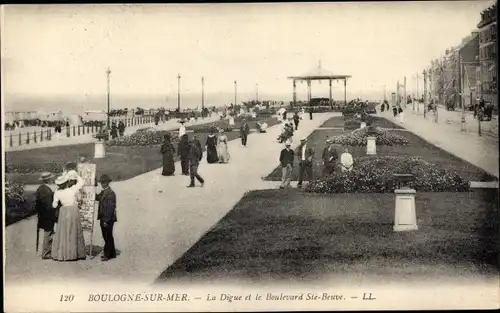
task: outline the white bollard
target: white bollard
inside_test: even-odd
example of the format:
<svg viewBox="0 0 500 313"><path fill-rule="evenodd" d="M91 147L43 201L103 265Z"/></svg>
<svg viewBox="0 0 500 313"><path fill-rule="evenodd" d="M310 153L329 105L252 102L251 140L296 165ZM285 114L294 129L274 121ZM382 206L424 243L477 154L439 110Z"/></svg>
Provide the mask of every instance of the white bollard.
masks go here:
<svg viewBox="0 0 500 313"><path fill-rule="evenodd" d="M367 127L366 122L361 122L361 124L360 128L362 129L366 127L366 125Z"/></svg>
<svg viewBox="0 0 500 313"><path fill-rule="evenodd" d="M104 141L97 141L95 142L94 157L95 159L102 158L106 157L105 156L105 148Z"/></svg>
<svg viewBox="0 0 500 313"><path fill-rule="evenodd" d="M376 155L376 137L369 136L368 138L367 136L367 150L366 154L369 155Z"/></svg>
<svg viewBox="0 0 500 313"><path fill-rule="evenodd" d="M409 188L404 188L400 189L396 189L395 192L396 196L395 205L395 217L393 230L396 232L401 231L407 231L418 230L417 222L416 217L415 198L416 190Z"/></svg>
<svg viewBox="0 0 500 313"><path fill-rule="evenodd" d="M229 119L229 124L230 126L234 126L235 124L234 117L231 116Z"/></svg>

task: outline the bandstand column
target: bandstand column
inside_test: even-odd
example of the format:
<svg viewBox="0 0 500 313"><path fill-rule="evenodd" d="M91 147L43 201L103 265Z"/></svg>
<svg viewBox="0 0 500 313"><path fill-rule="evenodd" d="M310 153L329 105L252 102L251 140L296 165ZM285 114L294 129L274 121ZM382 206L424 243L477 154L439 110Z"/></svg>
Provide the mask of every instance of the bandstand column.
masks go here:
<svg viewBox="0 0 500 313"><path fill-rule="evenodd" d="M296 81L294 78L293 83L293 104L295 108L296 106Z"/></svg>
<svg viewBox="0 0 500 313"><path fill-rule="evenodd" d="M344 105L347 105L347 101L346 90L346 84L347 80L345 77L344 82Z"/></svg>
<svg viewBox="0 0 500 313"><path fill-rule="evenodd" d="M332 81L330 78L329 83L329 103L331 107L333 105L332 100Z"/></svg>
<svg viewBox="0 0 500 313"><path fill-rule="evenodd" d="M311 98L311 81L309 80L307 81L308 89L308 103L310 106Z"/></svg>

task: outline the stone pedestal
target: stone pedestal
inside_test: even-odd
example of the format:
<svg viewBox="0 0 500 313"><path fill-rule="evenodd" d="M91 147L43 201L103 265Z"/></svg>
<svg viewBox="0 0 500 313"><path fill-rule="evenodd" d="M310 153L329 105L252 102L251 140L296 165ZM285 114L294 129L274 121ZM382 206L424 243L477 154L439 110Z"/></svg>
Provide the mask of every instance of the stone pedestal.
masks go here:
<svg viewBox="0 0 500 313"><path fill-rule="evenodd" d="M361 124L360 128L362 129L366 127L366 125L367 127L366 122L361 122Z"/></svg>
<svg viewBox="0 0 500 313"><path fill-rule="evenodd" d="M230 126L234 126L235 124L234 119L235 118L231 116L229 119L229 124Z"/></svg>
<svg viewBox="0 0 500 313"><path fill-rule="evenodd" d="M251 114L252 118L256 118L257 116L256 112L252 112Z"/></svg>
<svg viewBox="0 0 500 313"><path fill-rule="evenodd" d="M395 203L395 215L393 231L410 231L418 229L416 217L415 198L416 190L408 188L395 189L396 198Z"/></svg>
<svg viewBox="0 0 500 313"><path fill-rule="evenodd" d="M104 141L97 141L95 142L94 157L95 159L102 158L106 157L105 156L105 148Z"/></svg>
<svg viewBox="0 0 500 313"><path fill-rule="evenodd" d="M376 137L369 136L368 138L367 136L367 150L366 154L369 155L376 155Z"/></svg>

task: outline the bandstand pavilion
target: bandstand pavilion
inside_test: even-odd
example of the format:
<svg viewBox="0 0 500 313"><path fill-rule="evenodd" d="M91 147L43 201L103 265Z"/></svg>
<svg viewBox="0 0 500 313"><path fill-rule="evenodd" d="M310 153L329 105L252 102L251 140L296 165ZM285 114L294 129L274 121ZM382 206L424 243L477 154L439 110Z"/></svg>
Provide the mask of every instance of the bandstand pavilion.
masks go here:
<svg viewBox="0 0 500 313"><path fill-rule="evenodd" d="M347 79L351 78L351 75L336 75L331 72L326 70L321 67L321 62L320 60L318 67L301 76L291 76L287 78L293 80L293 105L296 106L296 85L297 81L306 81L308 89L307 90L307 99L309 104L311 100L311 82L316 81L329 80L329 102L331 106L333 104L332 93L332 80L337 82L340 80L344 82L344 105L347 105L346 89L347 85Z"/></svg>

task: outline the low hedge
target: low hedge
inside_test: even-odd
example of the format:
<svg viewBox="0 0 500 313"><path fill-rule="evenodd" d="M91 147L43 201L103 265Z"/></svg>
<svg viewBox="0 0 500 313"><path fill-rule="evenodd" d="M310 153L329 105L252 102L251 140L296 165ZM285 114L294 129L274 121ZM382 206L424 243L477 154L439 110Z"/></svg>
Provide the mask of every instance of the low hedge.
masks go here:
<svg viewBox="0 0 500 313"><path fill-rule="evenodd" d="M330 139L331 143L338 144L346 146L367 146L367 137L372 136L376 137L376 144L379 145L389 146L396 145L405 145L409 144L409 140L407 138L392 131L386 130L376 127L375 128L369 127L365 127L365 128L353 131L353 132L347 135L342 135L333 137ZM372 132L370 134L369 130L370 128Z"/></svg>
<svg viewBox="0 0 500 313"><path fill-rule="evenodd" d="M392 174L412 174L415 178L406 185L414 189L419 192L462 192L470 190L470 182L462 177L458 174L441 168L434 164L430 163L419 157L395 156L367 156L356 159L355 160L352 172L343 172L339 169L326 178L311 182L306 188L306 192L319 193L390 193L394 192L395 186L395 180Z"/></svg>

